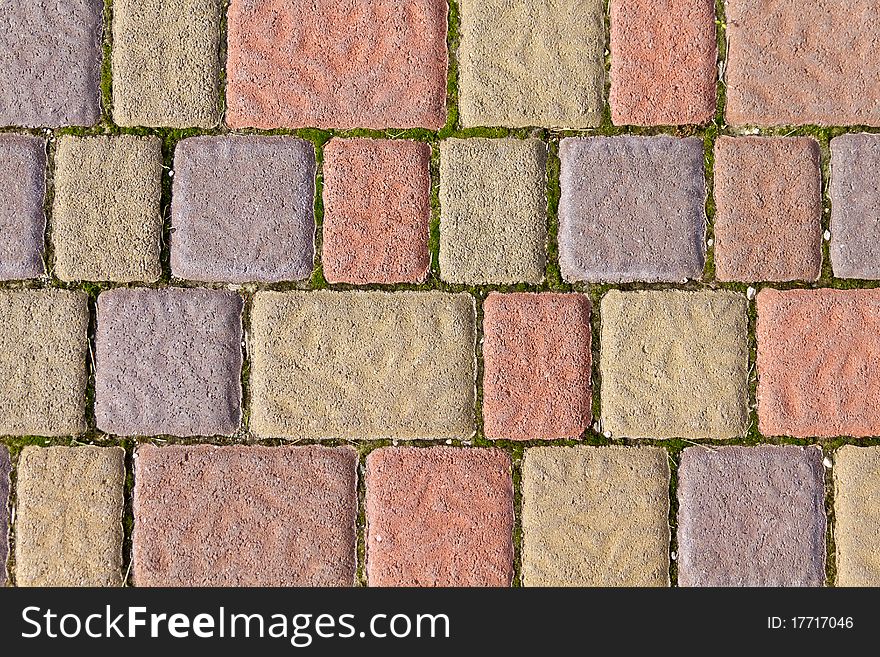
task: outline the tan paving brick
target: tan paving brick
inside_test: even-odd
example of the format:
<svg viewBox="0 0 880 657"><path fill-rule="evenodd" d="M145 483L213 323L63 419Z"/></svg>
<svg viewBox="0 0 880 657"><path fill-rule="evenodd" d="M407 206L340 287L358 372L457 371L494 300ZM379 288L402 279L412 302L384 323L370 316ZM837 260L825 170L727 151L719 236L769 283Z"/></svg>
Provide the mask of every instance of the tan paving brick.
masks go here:
<svg viewBox="0 0 880 657"><path fill-rule="evenodd" d="M863 448L845 445L835 453L833 469L834 487L834 532L836 555L837 586L880 586L880 447Z"/></svg>

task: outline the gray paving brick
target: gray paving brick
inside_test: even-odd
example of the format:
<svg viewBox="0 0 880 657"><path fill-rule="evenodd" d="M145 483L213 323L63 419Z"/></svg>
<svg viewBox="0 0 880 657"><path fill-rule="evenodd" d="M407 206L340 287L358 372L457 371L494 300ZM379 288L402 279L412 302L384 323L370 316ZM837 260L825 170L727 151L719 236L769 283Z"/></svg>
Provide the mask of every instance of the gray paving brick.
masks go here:
<svg viewBox="0 0 880 657"><path fill-rule="evenodd" d="M42 276L46 272L43 259L46 218L44 208L44 199L46 191L46 143L44 139L29 135L3 134L0 138L0 280L18 280Z"/></svg>

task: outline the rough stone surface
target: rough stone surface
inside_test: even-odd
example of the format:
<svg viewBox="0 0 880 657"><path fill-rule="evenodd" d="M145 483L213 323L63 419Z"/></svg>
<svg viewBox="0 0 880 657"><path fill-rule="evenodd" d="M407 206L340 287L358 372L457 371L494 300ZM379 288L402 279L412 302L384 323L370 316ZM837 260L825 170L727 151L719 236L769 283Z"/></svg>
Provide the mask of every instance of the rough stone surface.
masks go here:
<svg viewBox="0 0 880 657"><path fill-rule="evenodd" d="M0 126L12 125L33 127L90 126L98 122L101 114L99 83L101 60L102 17L104 5L102 0L30 0L0 3Z"/></svg>
<svg viewBox="0 0 880 657"><path fill-rule="evenodd" d="M880 59L876 55L876 25L880 24L880 5L874 2L853 2L849 0L818 0L808 3L797 0L726 0L728 55L726 78L727 95L726 118L733 125L755 124L762 125L814 124L825 125L880 125Z"/></svg>
<svg viewBox="0 0 880 657"><path fill-rule="evenodd" d="M46 273L43 259L46 218L43 205L46 191L46 143L44 139L28 135L4 134L0 136L0 280L18 280L38 277Z"/></svg>
<svg viewBox="0 0 880 657"><path fill-rule="evenodd" d="M528 293L503 294L491 293L484 303L484 340L483 409L486 438L518 440L578 438L591 422L591 334L589 297L580 294Z"/></svg>
<svg viewBox="0 0 880 657"><path fill-rule="evenodd" d="M15 528L15 575L17 586L118 586L122 584L123 494L125 480L124 449L117 447L87 447L25 447L20 458L18 468Z"/></svg>
<svg viewBox="0 0 880 657"><path fill-rule="evenodd" d="M546 260L546 168L547 146L539 140L481 139L447 139L440 144L440 202L441 206L439 263L443 280L454 283L475 284L493 284L538 283L543 280Z"/></svg>
<svg viewBox="0 0 880 657"><path fill-rule="evenodd" d="M821 269L822 213L820 155L818 144L811 138L720 137L715 143L714 194L716 212L714 228L716 277L724 281L766 281L817 280Z"/></svg>
<svg viewBox="0 0 880 657"><path fill-rule="evenodd" d="M522 559L523 583L527 586L669 586L669 486L670 472L666 450L652 448L588 447L540 447L526 450L522 475L523 497L523 552Z"/></svg>
<svg viewBox="0 0 880 657"><path fill-rule="evenodd" d="M723 291L690 292L670 290L635 292L610 291L603 299L601 305L601 345L602 419L604 427L617 437L644 438L726 439L745 435L748 425L748 372L747 299L740 294Z"/></svg>
<svg viewBox="0 0 880 657"><path fill-rule="evenodd" d="M160 204L162 163L161 143L158 137L141 137L123 135L107 137L60 137L56 151L55 190L50 234L55 252L55 274L63 281L153 282L159 278L161 271L159 262L162 221Z"/></svg>
<svg viewBox="0 0 880 657"><path fill-rule="evenodd" d="M880 169L880 135L868 134L848 134L834 138L831 142L831 172L830 193L832 205L832 234L830 246L830 254L834 275L838 277L865 279L880 279L880 187L877 183L877 173Z"/></svg>
<svg viewBox="0 0 880 657"><path fill-rule="evenodd" d="M219 124L220 30L221 0L113 0L113 41L112 60L114 121L121 126L193 127L209 128Z"/></svg>
<svg viewBox="0 0 880 657"><path fill-rule="evenodd" d="M185 446L154 447L146 444L137 450L134 497L133 578L136 586L353 586L356 568L355 546L357 455L352 448L235 446L231 447Z"/></svg>
<svg viewBox="0 0 880 657"><path fill-rule="evenodd" d="M322 258L324 275L330 283L368 284L417 283L424 280L430 264L428 241L431 216L430 196L431 192L430 166L431 150L428 144L402 140L334 139L324 148L324 213Z"/></svg>
<svg viewBox="0 0 880 657"><path fill-rule="evenodd" d="M864 448L845 446L836 452L834 459L834 509L837 586L880 586L880 447Z"/></svg>
<svg viewBox="0 0 880 657"><path fill-rule="evenodd" d="M87 377L88 341L87 337L89 318L86 295L79 291L45 290L0 291L0 414L0 435L71 436L86 430L85 413Z"/></svg>
<svg viewBox="0 0 880 657"><path fill-rule="evenodd" d="M5 586L7 581L7 564L9 552L9 517L10 477L11 465L9 452L5 446L0 445L0 587Z"/></svg>
<svg viewBox="0 0 880 657"><path fill-rule="evenodd" d="M617 125L665 125L704 124L714 117L716 105L716 67L717 53L714 0L610 0L611 89L610 102L612 121Z"/></svg>
<svg viewBox="0 0 880 657"><path fill-rule="evenodd" d="M513 575L513 487L510 456L496 449L416 448L390 448L375 450L367 457L365 502L367 523L366 550L368 583L372 586L510 586Z"/></svg>
<svg viewBox="0 0 880 657"><path fill-rule="evenodd" d="M98 428L108 433L123 436L168 434L178 436L232 435L238 430L241 418L242 316L243 301L239 295L229 291L173 288L165 289L124 288L101 293L98 300L96 346L95 414Z"/></svg>
<svg viewBox="0 0 880 657"><path fill-rule="evenodd" d="M682 453L678 489L678 584L682 586L820 586L825 582L825 548L824 473L821 450L816 447L778 446L754 447L688 448Z"/></svg>
<svg viewBox="0 0 880 657"><path fill-rule="evenodd" d="M665 136L652 137L564 138L560 145L561 171L561 195L559 209L559 263L564 280L596 282L666 281L677 282L701 277L705 260L706 200L703 141L695 138L679 139Z"/></svg>
<svg viewBox="0 0 880 657"><path fill-rule="evenodd" d="M396 0L325 0L317 4L311 0L232 0L228 13L227 122L230 127L401 128L419 127L440 129L446 122L447 49L447 4L445 0L408 0L404 9Z"/></svg>
<svg viewBox="0 0 880 657"><path fill-rule="evenodd" d="M460 117L464 127L481 126L583 128L598 126L601 121L604 90L604 0L560 0L550 3L512 3L505 0L459 0L461 40L458 52Z"/></svg>
<svg viewBox="0 0 880 657"><path fill-rule="evenodd" d="M433 292L315 292L264 292L256 294L251 315L251 431L262 437L311 438L372 438L429 439L470 437L474 429L475 365L475 307L470 295Z"/></svg>
<svg viewBox="0 0 880 657"><path fill-rule="evenodd" d="M877 355L880 350L880 290L795 290L781 291L765 288L757 296L757 325L758 417L760 433L769 436L821 437L880 435L880 416L874 411L880 404L880 379L876 367Z"/></svg>
<svg viewBox="0 0 880 657"><path fill-rule="evenodd" d="M230 136L199 137L181 140L176 147L172 207L171 267L174 276L185 279L210 282L272 282L307 279L313 270L315 231L314 204L316 167L314 147L306 141L286 136Z"/></svg>

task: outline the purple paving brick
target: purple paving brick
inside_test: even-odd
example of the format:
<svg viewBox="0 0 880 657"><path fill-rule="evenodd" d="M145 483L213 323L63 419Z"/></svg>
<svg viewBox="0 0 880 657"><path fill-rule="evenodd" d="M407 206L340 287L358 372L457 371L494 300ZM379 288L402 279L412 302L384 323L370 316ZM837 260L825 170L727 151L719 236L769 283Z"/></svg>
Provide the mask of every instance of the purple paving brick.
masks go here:
<svg viewBox="0 0 880 657"><path fill-rule="evenodd" d="M46 218L43 205L46 189L46 143L44 139L28 135L4 134L0 136L0 280L17 280L38 277L45 273L43 258Z"/></svg>
<svg viewBox="0 0 880 657"><path fill-rule="evenodd" d="M176 148L172 212L171 266L174 277L209 282L269 282L301 280L309 277L313 269L315 225L313 208L315 191L315 153L312 144L296 138L281 136L230 136L183 139Z"/></svg>
<svg viewBox="0 0 880 657"><path fill-rule="evenodd" d="M559 259L563 278L567 281L606 282L659 281L678 282L701 277L705 260L706 200L703 141L695 138L649 137L625 137L564 138L560 145L561 171L561 196L559 208Z"/></svg>
<svg viewBox="0 0 880 657"><path fill-rule="evenodd" d="M9 503L11 463L9 453L5 446L0 445L0 587L5 586L7 579L7 572L6 568L9 552Z"/></svg>
<svg viewBox="0 0 880 657"><path fill-rule="evenodd" d="M167 434L179 436L232 435L238 430L241 418L242 298L236 293L216 290L127 288L103 292L98 299L96 345L96 393L95 412L98 428L109 433L122 436Z"/></svg>

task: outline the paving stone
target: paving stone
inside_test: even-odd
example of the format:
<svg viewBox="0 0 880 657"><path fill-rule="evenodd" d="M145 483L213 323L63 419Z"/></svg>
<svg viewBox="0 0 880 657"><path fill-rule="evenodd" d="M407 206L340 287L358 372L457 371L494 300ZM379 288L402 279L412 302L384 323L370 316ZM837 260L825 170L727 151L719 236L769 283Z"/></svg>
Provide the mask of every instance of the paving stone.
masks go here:
<svg viewBox="0 0 880 657"><path fill-rule="evenodd" d="M540 294L520 293L508 294L490 293L484 304L484 342L483 407L485 436L490 439L520 440L578 438L591 423L591 346L590 303L587 295L544 293Z"/></svg>
<svg viewBox="0 0 880 657"><path fill-rule="evenodd" d="M678 500L678 582L680 586L822 586L825 580L825 549L824 473L821 450L816 447L778 446L733 447L717 448L690 447L683 451L679 471Z"/></svg>
<svg viewBox="0 0 880 657"><path fill-rule="evenodd" d="M428 243L431 215L430 145L402 140L332 139L324 150L324 179L323 194L324 210L322 258L324 275L330 283L368 284L417 283L424 280L430 264Z"/></svg>
<svg viewBox="0 0 880 657"><path fill-rule="evenodd" d="M15 525L15 573L17 586L90 586L120 586L122 582L123 503L125 475L125 451L118 447L88 447L26 447L21 454L18 467Z"/></svg>
<svg viewBox="0 0 880 657"><path fill-rule="evenodd" d="M43 259L46 218L43 205L46 191L46 143L44 139L28 135L2 134L0 138L0 216L0 280L18 280L39 277L45 274Z"/></svg>
<svg viewBox="0 0 880 657"><path fill-rule="evenodd" d="M123 436L167 434L186 437L192 436L232 435L238 430L241 418L242 316L243 301L239 295L230 291L174 288L166 289L125 288L102 292L98 298L96 344L95 414L98 428L108 433Z"/></svg>
<svg viewBox="0 0 880 657"><path fill-rule="evenodd" d="M311 274L314 262L315 221L314 214L315 174L316 168L314 147L306 141L286 136L230 136L197 137L181 140L176 147L172 207L171 268L174 276L185 279L210 282L272 282L307 279Z"/></svg>
<svg viewBox="0 0 880 657"><path fill-rule="evenodd" d="M633 292L610 291L601 302L601 341L602 421L605 429L618 437L642 438L728 439L744 435L748 427L748 374L747 299L740 294L723 291L692 292L670 290Z"/></svg>
<svg viewBox="0 0 880 657"><path fill-rule="evenodd" d="M830 192L832 207L830 254L834 275L841 278L880 279L880 187L877 183L877 172L880 168L880 135L864 134L848 134L831 139L831 171Z"/></svg>
<svg viewBox="0 0 880 657"><path fill-rule="evenodd" d="M726 119L732 125L880 125L880 100L877 81L880 77L880 58L876 57L876 26L880 21L880 5L872 2L853 3L849 0L820 0L806 4L800 0L726 0L726 15L728 46Z"/></svg>
<svg viewBox="0 0 880 657"><path fill-rule="evenodd" d="M565 138L560 143L561 173L561 195L559 209L559 263L565 281L607 282L658 281L679 282L701 278L705 260L706 200L703 141L695 138L647 137L626 137Z"/></svg>
<svg viewBox="0 0 880 657"><path fill-rule="evenodd" d="M714 117L716 105L716 68L717 52L714 0L657 1L653 0L610 0L611 87L610 92L611 117L615 125L666 125L705 124Z"/></svg>
<svg viewBox="0 0 880 657"><path fill-rule="evenodd" d="M353 586L356 572L355 527L357 512L357 454L352 448L229 446L173 446L157 448L146 444L137 450L135 469L133 555L133 578L136 586Z"/></svg>
<svg viewBox="0 0 880 657"><path fill-rule="evenodd" d="M262 292L255 295L251 317L251 430L261 437L358 439L362 438L430 439L471 437L474 430L475 378L475 306L470 295L433 292Z"/></svg>
<svg viewBox="0 0 880 657"><path fill-rule="evenodd" d="M55 190L50 234L55 252L55 274L63 281L153 282L159 278L161 271L159 262L162 221L160 204L162 163L161 143L158 137L141 137L123 135L108 137L60 137L56 151Z"/></svg>
<svg viewBox="0 0 880 657"><path fill-rule="evenodd" d="M404 7L396 0L326 0L317 4L311 0L232 0L228 11L227 122L230 127L279 128L315 127L320 128L441 128L446 121L447 49L447 4L445 0L407 0Z"/></svg>
<svg viewBox="0 0 880 657"><path fill-rule="evenodd" d="M79 434L86 430L85 411L87 376L88 340L87 336L89 319L86 294L80 292L45 289L45 290L0 291L0 415L0 435L70 436Z"/></svg>
<svg viewBox="0 0 880 657"><path fill-rule="evenodd" d="M880 379L876 372L876 355L880 347L880 290L835 290L829 289L781 291L765 288L757 296L757 322L758 420L761 433L768 436L823 437L849 436L862 437L880 435L880 419L874 410L880 403Z"/></svg>
<svg viewBox="0 0 880 657"><path fill-rule="evenodd" d="M0 2L0 124L32 127L91 126L99 121L101 114L99 82L101 61L102 19L104 4L102 0L32 0L25 2Z"/></svg>
<svg viewBox="0 0 880 657"><path fill-rule="evenodd" d="M818 144L811 138L720 137L715 143L714 194L716 212L714 228L716 277L723 281L768 281L817 280L821 269L822 213L820 155Z"/></svg>
<svg viewBox="0 0 880 657"><path fill-rule="evenodd" d="M546 225L546 168L547 146L539 140L481 139L447 139L440 144L440 202L441 208L439 261L442 279L448 282L475 285L489 283L503 284L538 283L544 279L547 234Z"/></svg>
<svg viewBox="0 0 880 657"><path fill-rule="evenodd" d="M880 586L880 447L865 448L845 446L836 452L833 465L834 485L834 506L836 562L836 586Z"/></svg>
<svg viewBox="0 0 880 657"><path fill-rule="evenodd" d="M603 107L605 30L603 0L560 0L550 3L511 3L506 0L459 0L461 42L458 50L460 119L464 127L487 126L525 127L536 126L577 129L600 125Z"/></svg>
<svg viewBox="0 0 880 657"><path fill-rule="evenodd" d="M113 119L120 126L195 127L209 128L217 125L220 120L219 84L220 80L220 28L222 0L114 0L112 65L113 83Z"/></svg>
<svg viewBox="0 0 880 657"><path fill-rule="evenodd" d="M501 450L490 449L424 448L389 448L376 449L366 459L366 568L370 586L430 586L507 587L513 582L513 488L510 457Z"/></svg>
<svg viewBox="0 0 880 657"><path fill-rule="evenodd" d="M525 586L669 586L669 486L670 472L666 450L652 448L588 447L541 447L528 449L522 466L523 582Z"/></svg>
<svg viewBox="0 0 880 657"><path fill-rule="evenodd" d="M5 586L7 581L7 564L9 552L9 522L10 478L11 464L9 452L5 446L0 445L0 587Z"/></svg>

